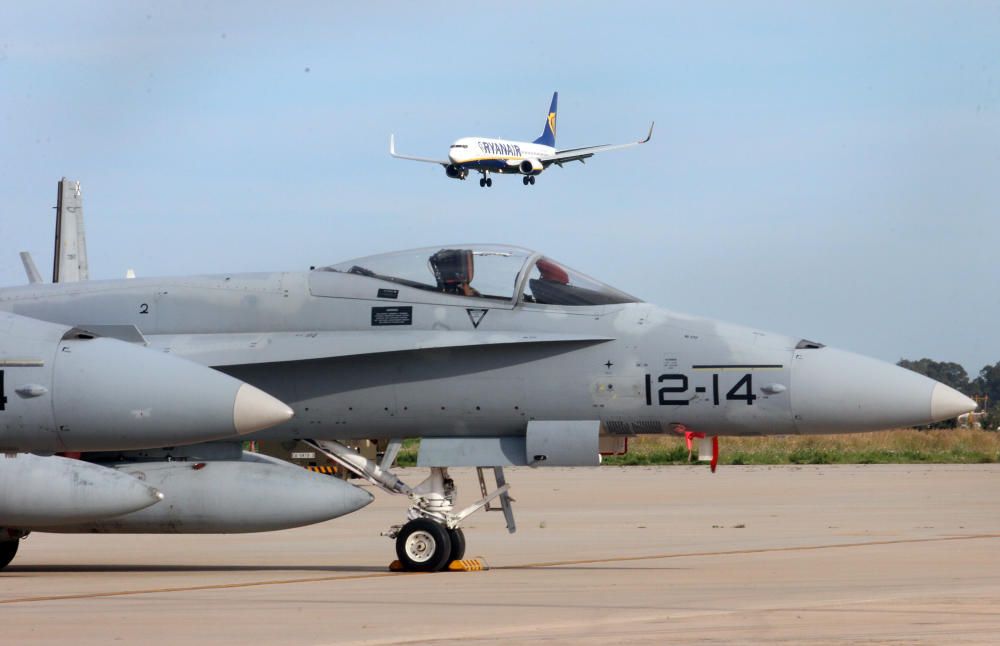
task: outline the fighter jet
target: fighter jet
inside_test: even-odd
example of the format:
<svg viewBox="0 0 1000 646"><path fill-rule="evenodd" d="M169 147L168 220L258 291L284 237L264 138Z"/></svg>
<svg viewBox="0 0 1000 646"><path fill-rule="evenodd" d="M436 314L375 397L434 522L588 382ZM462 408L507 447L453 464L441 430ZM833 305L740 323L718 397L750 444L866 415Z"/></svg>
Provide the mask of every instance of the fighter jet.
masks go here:
<svg viewBox="0 0 1000 646"><path fill-rule="evenodd" d="M640 140L619 144L607 144L559 150L555 149L557 114L558 92L554 92L541 136L529 142L487 137L463 137L450 144L447 160L398 154L395 148L394 135L390 135L390 154L393 158L439 164L445 169L447 177L464 181L471 171L481 173L479 187L492 187L491 173L522 175L522 183L526 186L535 184L537 176L553 164L562 167L565 163L576 161L583 163L596 153L625 148L649 142L654 127L651 122L646 138Z"/></svg>
<svg viewBox="0 0 1000 646"><path fill-rule="evenodd" d="M438 571L465 554L464 520L477 510L500 505L510 532L515 524L504 466L597 466L601 439L648 434L763 435L855 432L925 424L974 410L975 403L957 391L905 369L808 340L669 311L581 273L539 252L513 246L451 244L346 261L305 271L36 284L0 290L0 309L133 342L140 338L152 350L223 372L286 402L295 413L291 419L243 438L302 440L386 491L410 498L407 518L389 529L400 567L407 570ZM82 532L254 532L316 521L314 502L330 497L330 516L360 508L372 498L346 481L324 488L314 482L266 481L236 500L232 492L252 482L235 471L241 465L281 465L243 451L237 441L156 450L83 453L87 463L135 476L165 496L165 501L123 515L62 524L0 518L10 537L33 531ZM423 483L406 484L390 469L403 438L421 438L417 464L430 470ZM476 467L484 497L460 508L449 467ZM384 439L389 446L381 462L367 459L343 443L348 438ZM286 509L257 508L256 494L285 502Z"/></svg>

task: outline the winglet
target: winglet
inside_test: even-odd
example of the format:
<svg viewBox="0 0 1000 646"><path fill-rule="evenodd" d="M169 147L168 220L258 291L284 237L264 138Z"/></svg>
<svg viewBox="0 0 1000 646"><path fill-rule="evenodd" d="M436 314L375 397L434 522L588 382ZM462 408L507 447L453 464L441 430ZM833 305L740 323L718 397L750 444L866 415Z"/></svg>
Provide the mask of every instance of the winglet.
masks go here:
<svg viewBox="0 0 1000 646"><path fill-rule="evenodd" d="M396 157L395 147L394 142L394 134L390 134L390 155L394 157Z"/></svg>
<svg viewBox="0 0 1000 646"><path fill-rule="evenodd" d="M655 121L652 121L646 138L638 142L639 143L644 143L648 142L651 138L653 131L655 123Z"/></svg>

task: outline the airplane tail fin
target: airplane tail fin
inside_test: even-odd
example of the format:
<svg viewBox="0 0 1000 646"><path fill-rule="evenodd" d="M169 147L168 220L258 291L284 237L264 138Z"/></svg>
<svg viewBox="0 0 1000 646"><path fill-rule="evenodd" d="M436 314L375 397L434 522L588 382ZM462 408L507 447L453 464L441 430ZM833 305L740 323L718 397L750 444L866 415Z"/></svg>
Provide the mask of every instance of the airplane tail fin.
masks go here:
<svg viewBox="0 0 1000 646"><path fill-rule="evenodd" d="M83 218L80 182L68 180L64 177L58 184L56 215L55 246L53 265L53 282L75 282L89 279L89 272Z"/></svg>
<svg viewBox="0 0 1000 646"><path fill-rule="evenodd" d="M546 121L542 134L532 143L553 147L555 147L556 126L557 106L558 92L554 92Z"/></svg>

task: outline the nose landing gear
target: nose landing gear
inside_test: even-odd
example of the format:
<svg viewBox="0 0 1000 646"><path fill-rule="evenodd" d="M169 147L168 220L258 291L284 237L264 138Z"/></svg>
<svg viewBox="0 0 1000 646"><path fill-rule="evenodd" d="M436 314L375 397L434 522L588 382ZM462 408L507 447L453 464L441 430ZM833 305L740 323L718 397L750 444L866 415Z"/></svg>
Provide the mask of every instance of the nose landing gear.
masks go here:
<svg viewBox="0 0 1000 646"><path fill-rule="evenodd" d="M484 171L482 171L482 177L479 182L480 187L492 187L492 179L488 177L487 173Z"/></svg>
<svg viewBox="0 0 1000 646"><path fill-rule="evenodd" d="M431 467L429 476L416 487L408 486L389 470L401 444L400 440L392 440L380 465L338 442L323 440L307 440L308 444L339 464L389 493L407 495L412 503L407 512L407 523L393 526L384 535L395 540L395 549L398 560L391 568L409 571L430 572L456 568L458 562L463 570L466 541L460 525L467 517L479 510L503 512L509 533L515 533L516 527L511 505L512 501L502 467L493 467L496 486L492 491L488 491L483 467L477 467L477 475L483 499L457 512L454 506L457 490L445 467ZM499 498L499 506L495 507L489 503ZM484 569L481 564L470 569Z"/></svg>
<svg viewBox="0 0 1000 646"><path fill-rule="evenodd" d="M400 530L396 538L396 554L403 568L409 571L438 571L444 569L451 560L452 547L450 532L445 526L424 517L407 522Z"/></svg>

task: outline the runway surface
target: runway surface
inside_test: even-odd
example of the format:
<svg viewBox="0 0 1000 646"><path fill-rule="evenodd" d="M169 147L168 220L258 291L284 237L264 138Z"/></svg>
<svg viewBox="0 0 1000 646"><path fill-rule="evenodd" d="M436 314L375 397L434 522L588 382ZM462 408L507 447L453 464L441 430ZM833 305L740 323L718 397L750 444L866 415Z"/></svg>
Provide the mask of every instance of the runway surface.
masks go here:
<svg viewBox="0 0 1000 646"><path fill-rule="evenodd" d="M713 476L706 467L650 467L508 470L518 523L518 534L508 536L500 513L475 514L466 529L470 555L483 555L493 569L474 573L394 574L386 571L394 545L378 533L402 519L407 500L378 493L375 503L357 514L312 527L267 534L216 536L113 536L34 534L23 543L15 562L0 574L0 619L4 643L62 642L225 643L435 643L447 641L525 643L828 643L995 643L1000 633L1000 465L723 467ZM479 497L473 470L455 469L460 506ZM418 481L422 472L403 470L404 479Z"/></svg>

